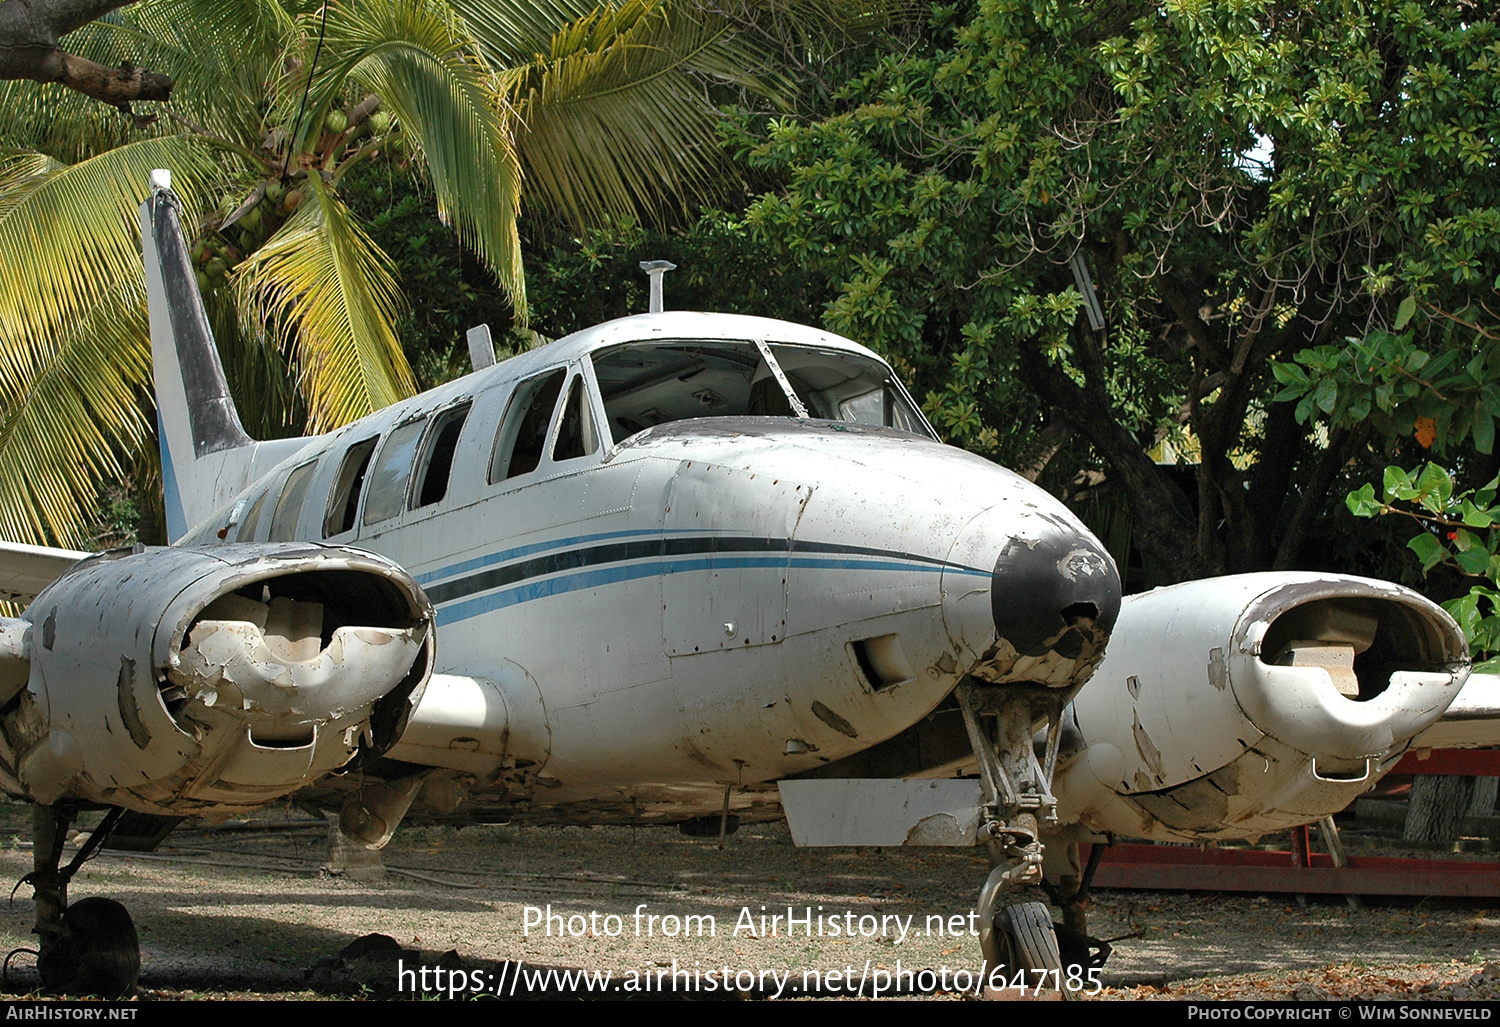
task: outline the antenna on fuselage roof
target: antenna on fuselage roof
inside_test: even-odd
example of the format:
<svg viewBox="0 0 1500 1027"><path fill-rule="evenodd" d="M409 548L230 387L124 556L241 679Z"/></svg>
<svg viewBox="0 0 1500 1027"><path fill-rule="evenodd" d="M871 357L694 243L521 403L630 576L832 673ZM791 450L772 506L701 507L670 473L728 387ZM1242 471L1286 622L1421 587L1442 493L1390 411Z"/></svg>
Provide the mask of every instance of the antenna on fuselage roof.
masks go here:
<svg viewBox="0 0 1500 1027"><path fill-rule="evenodd" d="M481 324L467 330L466 336L470 353L473 371L479 371L496 364L496 355L490 330L488 324Z"/></svg>
<svg viewBox="0 0 1500 1027"><path fill-rule="evenodd" d="M658 313L663 311L663 277L665 272L677 269L676 265L668 261L663 260L641 261L638 267L648 275L650 282L650 289L648 313Z"/></svg>

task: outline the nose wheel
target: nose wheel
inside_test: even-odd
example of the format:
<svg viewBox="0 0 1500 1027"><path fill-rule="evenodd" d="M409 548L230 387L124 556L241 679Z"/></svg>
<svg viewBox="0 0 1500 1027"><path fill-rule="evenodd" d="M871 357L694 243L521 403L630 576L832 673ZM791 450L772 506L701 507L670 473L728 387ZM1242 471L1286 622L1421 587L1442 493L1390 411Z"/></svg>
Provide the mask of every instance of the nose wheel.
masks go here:
<svg viewBox="0 0 1500 1027"><path fill-rule="evenodd" d="M1034 986L1036 982L1057 981L1062 971L1061 960L1052 920L1047 905L1040 901L1016 901L1000 908L983 922L989 924L988 931L981 927L980 938L981 949L990 966L1006 966L1006 976L1009 980L1016 970L1025 970L1027 983Z"/></svg>

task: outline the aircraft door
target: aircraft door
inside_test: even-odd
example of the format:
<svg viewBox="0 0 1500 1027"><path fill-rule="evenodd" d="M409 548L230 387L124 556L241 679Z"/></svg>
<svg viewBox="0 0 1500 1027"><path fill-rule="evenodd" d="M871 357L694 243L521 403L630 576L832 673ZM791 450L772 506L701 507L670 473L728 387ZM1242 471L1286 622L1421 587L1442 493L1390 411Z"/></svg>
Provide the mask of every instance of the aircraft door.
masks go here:
<svg viewBox="0 0 1500 1027"><path fill-rule="evenodd" d="M785 637L788 563L795 528L813 488L723 465L681 462L667 489L662 587L664 644L669 657L779 642Z"/></svg>

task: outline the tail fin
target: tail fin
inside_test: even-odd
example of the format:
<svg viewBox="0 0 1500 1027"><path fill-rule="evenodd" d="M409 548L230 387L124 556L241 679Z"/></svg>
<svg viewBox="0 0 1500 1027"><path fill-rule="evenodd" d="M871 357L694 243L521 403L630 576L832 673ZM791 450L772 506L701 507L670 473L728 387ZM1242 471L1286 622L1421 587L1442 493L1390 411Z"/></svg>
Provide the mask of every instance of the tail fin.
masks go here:
<svg viewBox="0 0 1500 1027"><path fill-rule="evenodd" d="M175 541L217 506L225 464L242 464L248 473L256 445L245 432L226 382L180 224L180 201L170 189L170 173L158 170L152 174L152 190L140 209L161 455L169 541Z"/></svg>

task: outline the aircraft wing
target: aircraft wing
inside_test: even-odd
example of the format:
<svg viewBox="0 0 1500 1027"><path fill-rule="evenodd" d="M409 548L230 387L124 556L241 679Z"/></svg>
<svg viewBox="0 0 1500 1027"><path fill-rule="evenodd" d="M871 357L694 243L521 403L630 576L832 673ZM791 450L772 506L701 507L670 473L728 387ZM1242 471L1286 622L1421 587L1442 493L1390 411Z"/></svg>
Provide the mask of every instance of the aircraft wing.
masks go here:
<svg viewBox="0 0 1500 1027"><path fill-rule="evenodd" d="M1436 748L1458 749L1500 746L1500 674L1476 673L1470 675L1455 699L1438 721L1417 736L1411 744L1414 749Z"/></svg>
<svg viewBox="0 0 1500 1027"><path fill-rule="evenodd" d="M0 600L28 603L72 565L90 555L86 552L0 541Z"/></svg>

